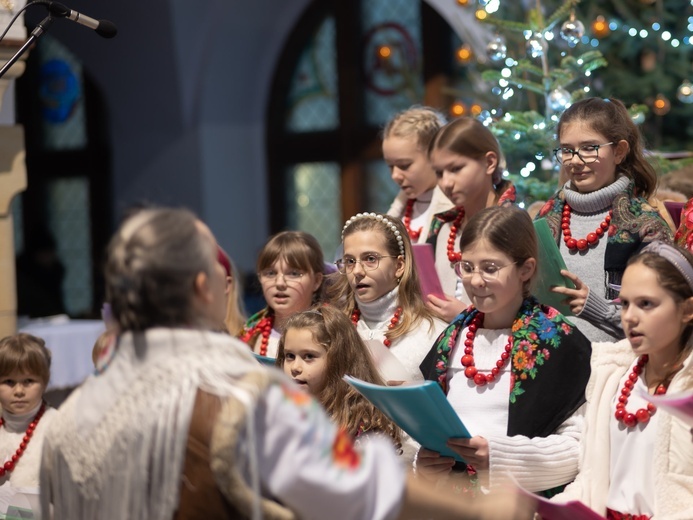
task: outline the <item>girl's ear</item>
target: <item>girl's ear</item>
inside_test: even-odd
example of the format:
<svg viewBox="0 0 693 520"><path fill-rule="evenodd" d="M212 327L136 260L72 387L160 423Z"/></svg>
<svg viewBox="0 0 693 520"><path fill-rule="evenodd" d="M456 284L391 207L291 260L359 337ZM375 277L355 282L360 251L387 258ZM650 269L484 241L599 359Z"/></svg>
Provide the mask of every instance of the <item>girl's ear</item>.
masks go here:
<svg viewBox="0 0 693 520"><path fill-rule="evenodd" d="M397 257L396 262L396 270L395 274L398 281L401 279L405 271L405 261L404 259L401 255Z"/></svg>
<svg viewBox="0 0 693 520"><path fill-rule="evenodd" d="M537 262L535 258L528 258L519 268L520 278L523 283L529 281L535 273L537 265Z"/></svg>
<svg viewBox="0 0 693 520"><path fill-rule="evenodd" d="M321 273L315 273L314 278L314 282L312 290L313 294L314 293L319 289L323 281L323 277L324 277L323 273L319 272Z"/></svg>
<svg viewBox="0 0 693 520"><path fill-rule="evenodd" d="M486 170L487 174L492 174L496 171L498 164L498 157L496 153L492 151L490 151L485 154L486 166Z"/></svg>
<svg viewBox="0 0 693 520"><path fill-rule="evenodd" d="M620 140L614 146L614 155L616 164L619 164L624 161L630 149L629 143L625 140Z"/></svg>
<svg viewBox="0 0 693 520"><path fill-rule="evenodd" d="M693 296L683 301L682 308L683 312L682 317L682 321L684 325L693 323Z"/></svg>

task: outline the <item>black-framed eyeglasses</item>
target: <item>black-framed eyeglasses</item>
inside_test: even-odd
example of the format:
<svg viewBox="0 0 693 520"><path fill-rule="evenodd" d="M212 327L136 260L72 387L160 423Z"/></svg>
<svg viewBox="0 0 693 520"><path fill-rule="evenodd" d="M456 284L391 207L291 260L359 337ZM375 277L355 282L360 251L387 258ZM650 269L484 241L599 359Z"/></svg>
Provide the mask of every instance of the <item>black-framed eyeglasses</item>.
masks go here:
<svg viewBox="0 0 693 520"><path fill-rule="evenodd" d="M361 256L361 260L351 257L347 257L337 260L335 263L340 273L344 274L351 273L354 269L357 263L360 263L365 271L371 271L376 269L379 267L379 263L382 258L397 258L397 255L381 255L374 253L369 253Z"/></svg>
<svg viewBox="0 0 693 520"><path fill-rule="evenodd" d="M598 158L598 153L600 148L606 146L613 145L615 142L609 142L604 144L598 144L586 145L580 146L576 151L570 148L564 147L557 148L553 150L554 155L560 164L571 161L576 154L585 164L594 163Z"/></svg>
<svg viewBox="0 0 693 520"><path fill-rule="evenodd" d="M490 261L482 262L478 267L470 262L465 261L455 262L454 267L455 273L462 279L470 279L476 271L484 281L488 282L497 280L500 272L503 268L516 264L516 261L502 266Z"/></svg>

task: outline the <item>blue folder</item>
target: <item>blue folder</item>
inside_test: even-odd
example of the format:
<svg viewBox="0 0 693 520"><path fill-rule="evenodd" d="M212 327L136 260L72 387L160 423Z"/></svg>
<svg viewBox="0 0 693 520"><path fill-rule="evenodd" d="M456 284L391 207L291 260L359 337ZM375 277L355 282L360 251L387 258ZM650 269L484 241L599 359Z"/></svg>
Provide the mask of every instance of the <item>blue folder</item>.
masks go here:
<svg viewBox="0 0 693 520"><path fill-rule="evenodd" d="M452 407L438 384L432 381L404 384L400 386L383 386L369 383L350 376L344 376L344 380L353 387L417 442L427 449L437 452L444 456L454 457L458 461L464 462L461 457L449 448L446 443L451 438L471 438L470 434Z"/></svg>

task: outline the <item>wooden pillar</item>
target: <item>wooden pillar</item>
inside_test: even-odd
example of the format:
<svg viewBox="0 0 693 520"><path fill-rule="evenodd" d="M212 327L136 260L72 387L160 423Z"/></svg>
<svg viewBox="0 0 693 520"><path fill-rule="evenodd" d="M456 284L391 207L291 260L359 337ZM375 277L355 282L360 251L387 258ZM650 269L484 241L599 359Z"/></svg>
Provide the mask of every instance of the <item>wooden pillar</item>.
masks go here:
<svg viewBox="0 0 693 520"><path fill-rule="evenodd" d="M27 183L27 176L25 163L24 140L23 128L19 126L0 126L0 338L16 333L16 311L17 307L15 261L14 234L11 202L17 194L26 189Z"/></svg>

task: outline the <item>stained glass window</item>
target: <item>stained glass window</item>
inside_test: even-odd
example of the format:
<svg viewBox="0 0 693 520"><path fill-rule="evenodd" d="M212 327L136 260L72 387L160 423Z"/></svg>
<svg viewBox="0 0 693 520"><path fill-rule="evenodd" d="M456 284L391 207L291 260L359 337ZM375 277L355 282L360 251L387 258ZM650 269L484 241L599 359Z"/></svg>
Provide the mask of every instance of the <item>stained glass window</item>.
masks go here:
<svg viewBox="0 0 693 520"><path fill-rule="evenodd" d="M287 186L288 228L305 231L315 236L322 248L326 261L331 262L340 243L341 217L340 192L340 172L339 165L335 163L303 163L290 168L287 173Z"/></svg>
<svg viewBox="0 0 693 520"><path fill-rule="evenodd" d="M420 3L409 0L371 0L362 4L363 22L365 89L365 114L368 123L381 126L396 112L422 102L424 89L422 74L422 48L420 22Z"/></svg>
<svg viewBox="0 0 693 520"><path fill-rule="evenodd" d="M319 27L314 36L302 52L292 78L288 100L287 129L292 132L299 132L329 130L336 129L339 123L336 63L335 22L334 17L327 17Z"/></svg>
<svg viewBox="0 0 693 520"><path fill-rule="evenodd" d="M367 201L368 207L371 211L382 213L386 213L399 191L398 185L392 180L390 171L384 161L379 160L377 161L371 161L366 164L366 182L368 197Z"/></svg>
<svg viewBox="0 0 693 520"><path fill-rule="evenodd" d="M90 221L89 216L90 201L88 179L84 177L56 178L47 184L48 221L53 235L56 239L58 254L65 267L65 276L63 286L63 292L66 309L70 315L75 316L91 311L93 293Z"/></svg>

